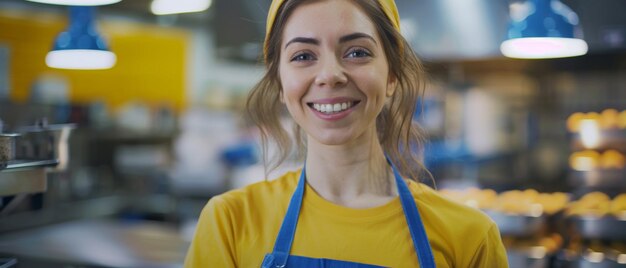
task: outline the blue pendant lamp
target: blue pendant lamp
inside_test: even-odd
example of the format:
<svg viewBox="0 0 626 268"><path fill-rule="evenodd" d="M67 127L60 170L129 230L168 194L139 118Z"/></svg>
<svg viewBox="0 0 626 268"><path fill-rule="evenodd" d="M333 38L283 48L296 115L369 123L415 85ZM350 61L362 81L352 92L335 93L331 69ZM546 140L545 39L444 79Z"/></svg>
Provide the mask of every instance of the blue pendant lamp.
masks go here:
<svg viewBox="0 0 626 268"><path fill-rule="evenodd" d="M46 55L46 64L50 67L64 69L73 69L92 70L112 68L115 64L116 58L115 54L108 50L106 43L96 30L94 19L95 6L69 6L70 17L68 29L57 36L54 43L54 48Z"/></svg>
<svg viewBox="0 0 626 268"><path fill-rule="evenodd" d="M508 39L502 43L500 48L502 53L506 56L512 58L536 59L549 58L557 58L578 56L586 54L588 50L587 43L580 37L582 33L579 28L577 15L568 7L558 0L528 0L525 7L520 9L524 13L520 16L513 16L509 28L508 35Z"/></svg>

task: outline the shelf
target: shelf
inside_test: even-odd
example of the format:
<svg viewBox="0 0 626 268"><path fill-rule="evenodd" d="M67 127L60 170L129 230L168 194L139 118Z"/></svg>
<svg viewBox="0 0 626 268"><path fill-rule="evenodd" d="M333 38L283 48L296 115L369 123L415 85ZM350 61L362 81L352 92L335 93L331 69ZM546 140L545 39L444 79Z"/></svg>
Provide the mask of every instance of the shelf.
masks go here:
<svg viewBox="0 0 626 268"><path fill-rule="evenodd" d="M501 234L504 235L521 237L524 236L531 236L535 234L539 233L542 228L546 223L545 214L537 217L521 215L506 214L504 213L488 210L484 212L495 222L499 229Z"/></svg>
<svg viewBox="0 0 626 268"><path fill-rule="evenodd" d="M581 171L569 171L569 182L571 186L582 187L619 188L623 189L626 188L626 171L618 169L613 169L609 170L603 170Z"/></svg>
<svg viewBox="0 0 626 268"><path fill-rule="evenodd" d="M596 239L614 241L626 241L626 220L624 220L609 216L599 218L595 217L573 217L569 218L576 231L582 238L589 239Z"/></svg>
<svg viewBox="0 0 626 268"><path fill-rule="evenodd" d="M39 168L55 166L60 162L57 160L12 160L8 162L8 164L4 169L0 169L0 172L5 171L17 169L32 168Z"/></svg>
<svg viewBox="0 0 626 268"><path fill-rule="evenodd" d="M570 140L570 148L575 151L590 149L601 151L610 149L617 150L623 153L626 153L626 129L613 129L609 130L604 130L600 131L600 141L598 145L593 148L587 148L583 146L580 133L571 133Z"/></svg>
<svg viewBox="0 0 626 268"><path fill-rule="evenodd" d="M118 129L111 129L106 131L86 130L87 135L92 139L102 141L124 143L159 143L170 142L176 138L180 133L177 131L163 131L141 132L134 132L122 131Z"/></svg>

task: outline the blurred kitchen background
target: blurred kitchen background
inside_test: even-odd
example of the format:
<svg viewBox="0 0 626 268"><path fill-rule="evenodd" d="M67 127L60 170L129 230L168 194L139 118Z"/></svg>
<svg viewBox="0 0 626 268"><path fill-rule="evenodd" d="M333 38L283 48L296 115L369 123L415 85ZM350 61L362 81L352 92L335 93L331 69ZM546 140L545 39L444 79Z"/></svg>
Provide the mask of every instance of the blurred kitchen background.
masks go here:
<svg viewBox="0 0 626 268"><path fill-rule="evenodd" d="M22 0L0 0L0 267L181 267L200 210L211 196L297 168L301 163L294 158L267 175L260 155L258 132L242 117L246 94L263 73L260 57L269 0L125 0L94 7L73 7ZM487 212L500 226L512 267L626 267L626 21L626 0L501 1L489 0L396 0L401 14L403 34L423 60L429 75L426 95L417 106L416 118L429 136L424 149L424 162L433 174L439 190L451 198ZM574 33L585 41L589 49L574 57L537 59L505 58L500 45L514 34L511 29L525 18L520 16L545 6L558 11L575 26ZM72 39L77 31L89 32L92 46L105 60L97 66L70 66L87 60L86 53L67 65L54 61L68 59L52 52L64 51L81 42ZM180 13L186 4L196 5L196 12ZM542 20L549 28L561 27L553 20ZM67 4L93 2L65 0Z"/></svg>

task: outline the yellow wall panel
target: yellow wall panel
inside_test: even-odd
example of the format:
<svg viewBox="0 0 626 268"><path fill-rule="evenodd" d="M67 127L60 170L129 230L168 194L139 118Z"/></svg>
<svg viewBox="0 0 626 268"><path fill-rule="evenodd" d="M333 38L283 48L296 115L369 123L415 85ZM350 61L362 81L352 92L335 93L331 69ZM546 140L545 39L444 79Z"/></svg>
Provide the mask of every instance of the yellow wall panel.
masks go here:
<svg viewBox="0 0 626 268"><path fill-rule="evenodd" d="M132 101L140 101L153 105L169 105L178 110L185 106L186 95L185 90L186 56L190 33L181 29L167 28L130 22L108 21L98 20L98 30L106 39L111 50L117 55L118 61L111 70L62 70L50 68L45 65L45 57L58 33L66 28L67 20L64 16L45 13L0 11L0 44L8 46L10 51L9 64L11 97L14 101L21 102L28 100L33 83L40 75L49 74L63 77L68 81L70 102L79 103L88 103L94 101L103 101L114 109Z"/></svg>

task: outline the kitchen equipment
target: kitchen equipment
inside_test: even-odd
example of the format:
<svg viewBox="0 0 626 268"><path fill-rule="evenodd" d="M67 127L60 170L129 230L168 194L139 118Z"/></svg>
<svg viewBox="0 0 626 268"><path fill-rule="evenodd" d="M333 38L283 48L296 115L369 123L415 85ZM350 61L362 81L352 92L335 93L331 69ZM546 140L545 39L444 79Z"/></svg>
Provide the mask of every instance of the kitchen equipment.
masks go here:
<svg viewBox="0 0 626 268"><path fill-rule="evenodd" d="M9 164L7 163L15 158L15 138L20 135L16 134L6 133L0 133L0 170L5 168Z"/></svg>
<svg viewBox="0 0 626 268"><path fill-rule="evenodd" d="M16 259L14 258L7 258L5 259L0 259L0 268L6 268L17 267L17 263L18 263Z"/></svg>
<svg viewBox="0 0 626 268"><path fill-rule="evenodd" d="M46 191L47 187L46 173L52 171L57 171L65 169L69 160L68 155L68 140L70 132L76 126L72 124L48 125L46 119L40 121L34 126L17 128L15 134L4 134L0 133L0 196L8 196L26 193L36 193Z"/></svg>
<svg viewBox="0 0 626 268"><path fill-rule="evenodd" d="M76 128L76 124L60 124L48 125L46 120L42 120L33 126L21 127L16 130L22 135L16 140L16 159L29 160L55 160L59 162L54 169L56 171L64 170L67 166L69 160L68 145L68 140L72 129Z"/></svg>

